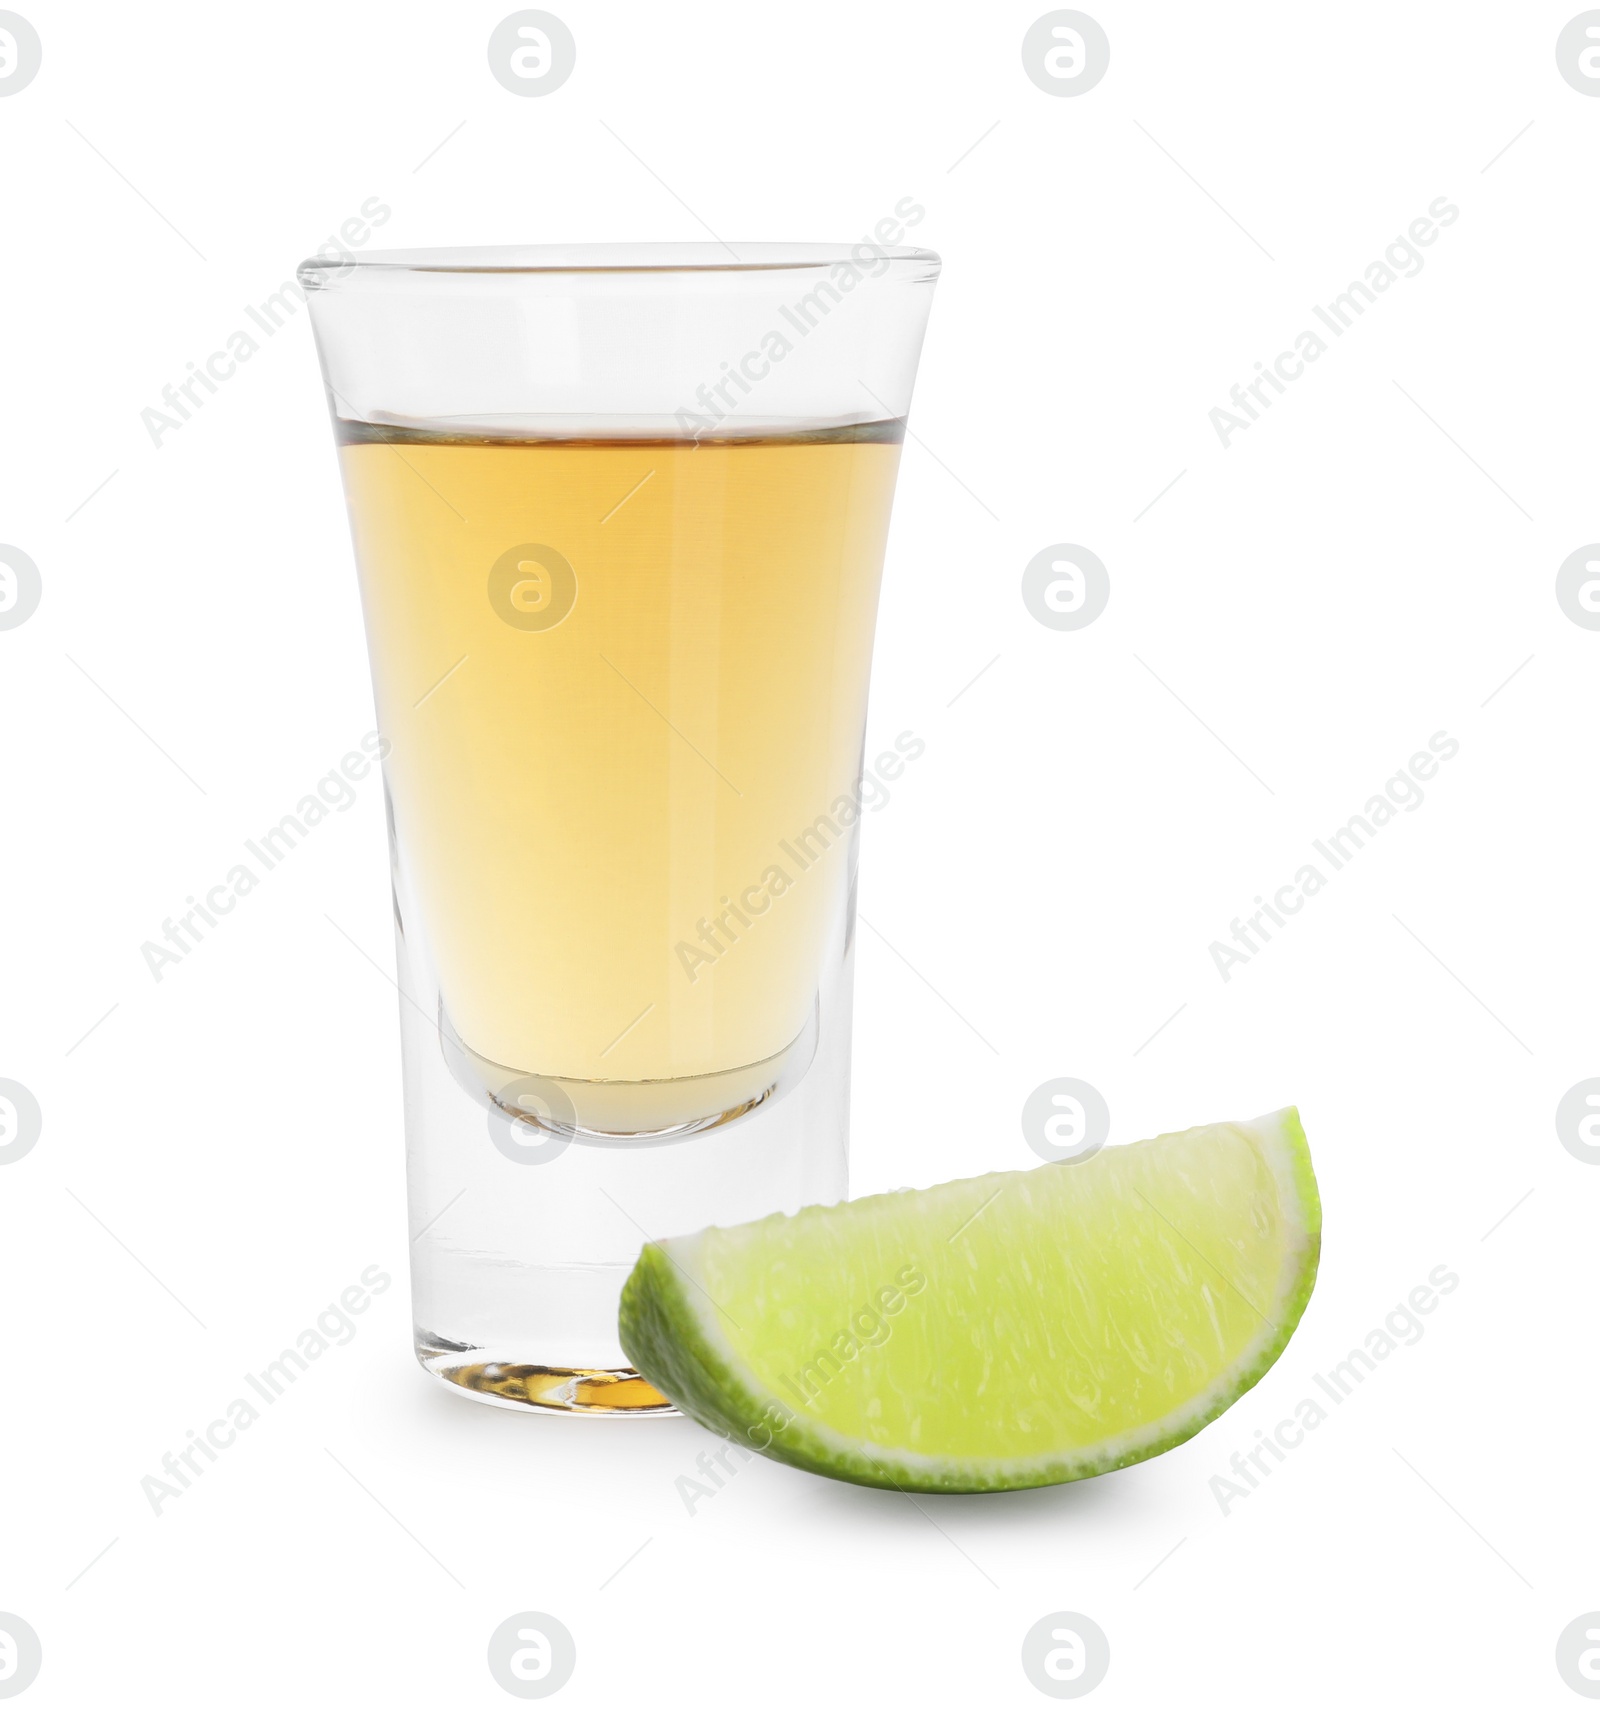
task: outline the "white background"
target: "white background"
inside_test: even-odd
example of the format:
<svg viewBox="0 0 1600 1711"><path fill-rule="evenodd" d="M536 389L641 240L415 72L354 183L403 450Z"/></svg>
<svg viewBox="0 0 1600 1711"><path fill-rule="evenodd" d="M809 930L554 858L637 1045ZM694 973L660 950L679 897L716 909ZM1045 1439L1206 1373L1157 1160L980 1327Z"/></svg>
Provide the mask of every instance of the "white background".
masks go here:
<svg viewBox="0 0 1600 1711"><path fill-rule="evenodd" d="M1570 4L1090 5L1112 42L1109 75L1081 98L1051 98L1023 76L1019 44L1037 6L554 4L579 44L571 82L545 99L518 99L490 78L484 46L506 3L130 7L19 0L45 44L38 80L0 105L5 246L1 536L40 565L43 604L0 642L5 801L0 1069L41 1101L44 1138L0 1177L0 1292L6 1325L0 1599L44 1640L32 1705L510 1704L484 1664L489 1631L519 1609L559 1616L579 1650L563 1704L1036 1704L1018 1649L1042 1614L1082 1610L1111 1640L1100 1705L1575 1705L1553 1664L1557 1633L1599 1603L1593 1325L1600 1176L1557 1144L1555 1102L1600 1067L1595 797L1600 641L1557 607L1556 566L1600 531L1595 491L1594 190L1600 108L1558 77L1553 46ZM912 237L945 255L897 501L873 686L872 749L909 727L928 745L864 835L854 1128L854 1192L1033 1164L1017 1114L1041 1080L1079 1075L1109 1099L1114 1140L1299 1103L1327 1216L1318 1292L1280 1364L1221 1421L1166 1457L1074 1488L913 1502L754 1461L691 1517L674 1483L713 1440L685 1420L622 1425L522 1417L456 1401L425 1378L409 1353L395 992L380 793L370 784L157 985L139 947L307 792L373 723L360 618L332 449L304 311L157 450L139 419L370 196L392 207L385 246L635 239L854 240L910 195L928 210ZM397 1284L192 1490L154 1517L139 1484L370 1264ZM1207 949L1441 729L1461 753L1253 962L1221 980ZM1223 450L1207 418L1441 195L1461 217L1258 424ZM1460 1287L1259 1489L1224 1517L1209 1484L1440 1264ZM1022 566L1055 541L1091 547L1112 577L1105 616L1076 634L1045 630L1021 603Z"/></svg>

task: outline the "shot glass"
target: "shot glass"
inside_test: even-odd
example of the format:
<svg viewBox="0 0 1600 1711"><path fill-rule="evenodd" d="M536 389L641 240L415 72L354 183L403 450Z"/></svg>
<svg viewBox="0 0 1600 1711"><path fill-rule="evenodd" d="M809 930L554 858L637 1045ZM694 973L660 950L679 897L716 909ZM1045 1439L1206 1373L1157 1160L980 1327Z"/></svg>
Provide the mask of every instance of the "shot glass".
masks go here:
<svg viewBox="0 0 1600 1711"><path fill-rule="evenodd" d="M865 717L880 577L905 419L939 261L930 251L863 245L652 245L370 253L302 265L349 508L383 748L398 961L416 1353L426 1370L461 1392L498 1405L612 1415L669 1412L667 1401L628 1367L615 1333L620 1287L645 1240L833 1200L846 1194L854 917Z"/></svg>

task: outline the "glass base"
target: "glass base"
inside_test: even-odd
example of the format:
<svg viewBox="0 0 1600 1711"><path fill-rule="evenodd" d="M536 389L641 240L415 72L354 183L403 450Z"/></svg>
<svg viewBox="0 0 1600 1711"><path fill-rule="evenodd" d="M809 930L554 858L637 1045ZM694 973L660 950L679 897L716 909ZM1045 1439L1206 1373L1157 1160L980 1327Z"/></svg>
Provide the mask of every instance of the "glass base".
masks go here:
<svg viewBox="0 0 1600 1711"><path fill-rule="evenodd" d="M617 1416L673 1413L672 1405L632 1369L617 1334L620 1292L646 1242L842 1199L846 1195L852 948L841 921L842 953L832 959L817 997L814 1018L760 1098L675 1131L660 1131L662 1084L644 1085L652 1131L628 1136L588 1129L547 1078L527 1077L491 1092L477 1072L481 1067L440 1024L439 994L425 954L398 936L410 1212L413 1319L417 1359L458 1397L534 1412ZM705 1117L692 1106L667 1116Z"/></svg>
<svg viewBox="0 0 1600 1711"><path fill-rule="evenodd" d="M663 1417L678 1414L672 1404L631 1368L591 1369L537 1366L489 1358L486 1350L451 1347L419 1330L415 1346L420 1364L450 1389L497 1407L621 1418Z"/></svg>

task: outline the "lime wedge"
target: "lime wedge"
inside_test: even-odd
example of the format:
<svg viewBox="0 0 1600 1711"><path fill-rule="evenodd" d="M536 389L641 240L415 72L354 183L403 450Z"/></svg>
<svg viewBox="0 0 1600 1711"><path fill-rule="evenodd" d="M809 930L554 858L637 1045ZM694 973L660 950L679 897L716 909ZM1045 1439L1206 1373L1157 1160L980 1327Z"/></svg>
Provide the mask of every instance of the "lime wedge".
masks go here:
<svg viewBox="0 0 1600 1711"><path fill-rule="evenodd" d="M646 1245L621 1297L620 1340L634 1366L685 1413L735 1443L810 1471L857 1483L910 1491L969 1492L1053 1484L1099 1474L1158 1454L1192 1436L1255 1383L1283 1350L1312 1292L1320 1245L1320 1201L1302 1126L1292 1107L1252 1122L1209 1125L1099 1152L1088 1159L886 1194Z"/></svg>

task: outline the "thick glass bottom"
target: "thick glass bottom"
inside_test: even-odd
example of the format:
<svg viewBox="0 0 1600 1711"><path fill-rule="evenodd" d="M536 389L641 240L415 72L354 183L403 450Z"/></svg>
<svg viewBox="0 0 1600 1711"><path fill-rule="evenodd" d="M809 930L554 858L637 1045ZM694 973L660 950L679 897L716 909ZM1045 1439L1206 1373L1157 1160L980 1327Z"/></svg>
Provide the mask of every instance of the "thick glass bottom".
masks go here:
<svg viewBox="0 0 1600 1711"><path fill-rule="evenodd" d="M678 1413L671 1403L630 1367L607 1369L536 1365L491 1357L488 1350L453 1347L418 1331L415 1348L422 1367L454 1391L490 1405L516 1409L622 1418L660 1417Z"/></svg>
<svg viewBox="0 0 1600 1711"><path fill-rule="evenodd" d="M459 1396L523 1411L613 1416L672 1412L671 1405L631 1368L617 1332L619 1297L644 1245L654 1239L739 1223L844 1197L847 1185L851 967L847 946L829 960L811 1024L780 1066L754 1066L742 1109L700 1103L701 1090L674 1110L666 1107L667 1086L634 1084L649 1109L632 1133L599 1132L572 1120L576 1103L592 1103L598 1090L581 1087L573 1097L547 1077L493 1089L439 1024L438 991L423 957L413 966L401 935L402 1028L411 1231L410 1262L416 1353L425 1370Z"/></svg>

